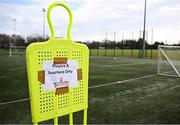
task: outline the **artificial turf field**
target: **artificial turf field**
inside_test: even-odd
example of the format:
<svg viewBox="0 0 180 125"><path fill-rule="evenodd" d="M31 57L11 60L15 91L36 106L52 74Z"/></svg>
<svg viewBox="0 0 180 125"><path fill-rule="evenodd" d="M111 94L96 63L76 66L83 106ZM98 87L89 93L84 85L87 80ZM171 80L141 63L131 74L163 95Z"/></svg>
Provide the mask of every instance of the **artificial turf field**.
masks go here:
<svg viewBox="0 0 180 125"><path fill-rule="evenodd" d="M89 124L95 124L138 123L138 124L143 123L180 123L180 78L174 78L168 77L156 76L156 59L144 59L135 58L119 57L115 60L111 57L97 57L91 56L90 59L89 98L88 121ZM27 80L25 60L25 56L18 56L18 55L10 57L4 54L5 55L0 55L0 123L7 123L11 124L13 123L20 124L31 123L31 116L30 109L29 100L11 104L1 105L2 103L16 100L29 98L28 85ZM82 123L82 112L74 113L74 123ZM68 123L68 116L64 116L66 117L59 118L59 123ZM53 119L42 123L53 123ZM115 83L120 80L122 82Z"/></svg>

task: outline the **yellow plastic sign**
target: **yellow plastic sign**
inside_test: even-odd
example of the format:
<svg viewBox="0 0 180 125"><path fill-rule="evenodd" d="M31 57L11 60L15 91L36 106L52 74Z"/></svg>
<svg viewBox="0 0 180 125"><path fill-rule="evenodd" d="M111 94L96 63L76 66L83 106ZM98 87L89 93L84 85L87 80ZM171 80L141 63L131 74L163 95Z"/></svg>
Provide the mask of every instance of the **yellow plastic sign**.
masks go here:
<svg viewBox="0 0 180 125"><path fill-rule="evenodd" d="M47 17L51 32L51 37L48 41L44 42L39 42L30 44L27 48L26 53L27 69L28 75L28 79L30 98L32 118L32 123L37 124L45 120L54 119L54 124L58 124L58 117L66 115L69 115L69 123L73 125L73 113L79 111L84 110L84 118L83 123L87 125L87 119L88 97L88 77L89 55L89 51L87 46L83 44L76 43L72 40L70 35L72 24L72 14L70 10L67 5L61 2L54 2L48 9ZM54 38L54 29L51 21L50 16L52 9L57 6L62 6L68 11L70 19L67 32L67 38Z"/></svg>

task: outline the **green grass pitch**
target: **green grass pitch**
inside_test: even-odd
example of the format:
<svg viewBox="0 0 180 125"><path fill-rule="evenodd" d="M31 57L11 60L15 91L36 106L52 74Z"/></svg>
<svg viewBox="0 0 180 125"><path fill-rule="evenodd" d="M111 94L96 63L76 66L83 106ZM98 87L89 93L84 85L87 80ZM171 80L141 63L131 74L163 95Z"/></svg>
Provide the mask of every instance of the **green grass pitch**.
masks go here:
<svg viewBox="0 0 180 125"><path fill-rule="evenodd" d="M117 84L98 87L89 89L89 98L88 121L89 124L97 124L136 123L140 124L141 123L180 123L180 79L176 78L157 76L156 73L156 59L144 59L125 57L118 57L115 61L112 57L94 56L90 56L90 70L89 87L100 85L104 85L108 83L119 81L128 80L121 83ZM0 103L27 98L29 97L27 78L26 72L25 57L16 55L17 56L8 57L8 51L0 50L1 52L6 54L0 54ZM28 101L20 102L12 104L2 105L0 107L0 124L7 123L11 124L13 123L20 124L31 123L31 116L29 100ZM74 113L74 123L82 123L82 112ZM68 116L64 116L59 118L59 123L68 123ZM142 77L145 76L150 76L143 79L133 79L136 78ZM53 119L42 123L53 123Z"/></svg>

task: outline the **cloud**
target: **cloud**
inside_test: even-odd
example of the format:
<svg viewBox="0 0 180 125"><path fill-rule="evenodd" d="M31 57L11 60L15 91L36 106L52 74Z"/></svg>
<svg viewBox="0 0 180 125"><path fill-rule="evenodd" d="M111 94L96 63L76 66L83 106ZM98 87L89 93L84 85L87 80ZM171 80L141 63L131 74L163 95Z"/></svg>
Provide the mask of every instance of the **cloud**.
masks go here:
<svg viewBox="0 0 180 125"><path fill-rule="evenodd" d="M117 38L118 40L122 39L122 33L124 33L124 37L128 39L132 37L132 32L134 32L134 38L138 39L139 35L139 30L142 30L143 26L143 18L144 0L82 0L62 0L69 5L72 10L74 18L72 33L72 37L77 40L83 40L81 41L90 40L100 40L104 39L105 32L108 32L108 38L113 40L113 32L117 32ZM17 33L21 34L26 36L32 34L42 34L42 20L43 22L42 8L45 8L47 11L48 6L53 2L58 0L44 0L40 1L36 0L31 0L30 4L22 4L0 3L0 28L1 26L0 32L5 32L11 34L13 33L13 27L12 18L17 18ZM154 31L154 40L165 41L176 41L180 40L179 34L180 32L180 16L177 14L180 13L180 0L147 0L147 28L149 31L149 42L150 40L151 33L150 31L153 27ZM58 36L65 36L69 18L65 10L57 7L53 10L52 15L52 19L55 26L55 30ZM46 33L50 36L48 25L46 20Z"/></svg>

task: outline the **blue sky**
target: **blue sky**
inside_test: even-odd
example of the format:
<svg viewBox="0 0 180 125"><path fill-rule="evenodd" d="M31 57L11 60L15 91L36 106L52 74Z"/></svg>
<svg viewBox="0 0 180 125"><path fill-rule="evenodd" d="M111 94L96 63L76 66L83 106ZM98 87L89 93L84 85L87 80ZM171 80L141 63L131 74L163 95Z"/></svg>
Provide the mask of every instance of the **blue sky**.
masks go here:
<svg viewBox="0 0 180 125"><path fill-rule="evenodd" d="M117 32L117 40L122 40L122 33L125 39L131 39L133 34L133 39L138 39L139 35L139 31L143 29L143 10L144 0L58 0L64 2L71 8L74 18L73 22L72 37L76 40L86 41L89 40L100 40L104 39L105 32L108 32L108 39L113 39L113 32ZM16 18L16 33L25 36L37 34L42 35L42 23L43 19L42 8L45 8L47 11L48 6L53 2L57 0L0 0L0 32L2 33L13 34L13 18ZM163 41L167 41L173 43L177 43L180 39L180 0L147 0L147 23L148 37L147 37L149 44L151 41L151 30L154 29L154 40ZM67 13L63 8L58 7L53 10L52 14L52 18L57 36L66 36L66 28L68 24L68 17ZM46 20L46 34L50 36L48 24Z"/></svg>

